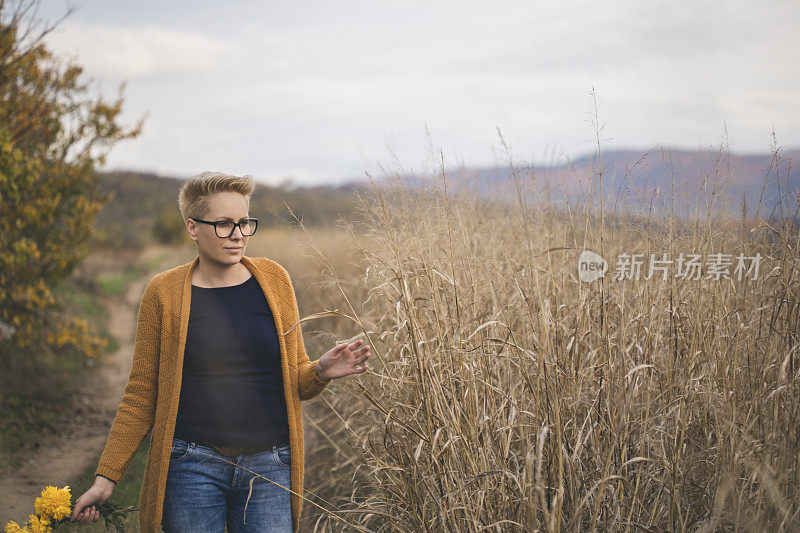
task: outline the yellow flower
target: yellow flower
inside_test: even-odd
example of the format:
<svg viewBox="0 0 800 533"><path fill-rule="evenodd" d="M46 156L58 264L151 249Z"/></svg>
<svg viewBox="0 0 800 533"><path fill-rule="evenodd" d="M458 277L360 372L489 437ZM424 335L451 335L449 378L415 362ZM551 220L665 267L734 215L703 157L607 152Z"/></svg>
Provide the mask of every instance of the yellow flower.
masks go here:
<svg viewBox="0 0 800 533"><path fill-rule="evenodd" d="M71 513L71 495L69 486L65 486L62 490L54 486L47 486L42 492L40 497L35 500L34 507L38 515L44 518L53 519L57 521L69 516Z"/></svg>
<svg viewBox="0 0 800 533"><path fill-rule="evenodd" d="M6 525L4 529L4 533L21 533L25 531L22 527L18 526L20 525L14 521L9 521Z"/></svg>
<svg viewBox="0 0 800 533"><path fill-rule="evenodd" d="M40 518L35 515L31 514L29 517L29 527L31 533L48 533L52 531L52 528L49 524L49 520L45 518Z"/></svg>

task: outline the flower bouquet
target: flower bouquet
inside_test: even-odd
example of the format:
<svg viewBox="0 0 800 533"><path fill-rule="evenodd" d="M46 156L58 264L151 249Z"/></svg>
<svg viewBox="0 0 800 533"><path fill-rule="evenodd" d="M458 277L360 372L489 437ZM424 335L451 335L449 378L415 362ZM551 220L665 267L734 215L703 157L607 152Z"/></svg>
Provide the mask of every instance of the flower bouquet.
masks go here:
<svg viewBox="0 0 800 533"><path fill-rule="evenodd" d="M69 485L60 489L54 486L47 486L36 499L34 503L35 514L30 514L27 522L23 526L14 521L7 522L4 529L4 533L49 533L58 525L69 521L72 510L71 495ZM106 528L111 524L119 531L124 531L124 519L128 512L138 510L137 506L122 507L108 502L93 504L105 521Z"/></svg>

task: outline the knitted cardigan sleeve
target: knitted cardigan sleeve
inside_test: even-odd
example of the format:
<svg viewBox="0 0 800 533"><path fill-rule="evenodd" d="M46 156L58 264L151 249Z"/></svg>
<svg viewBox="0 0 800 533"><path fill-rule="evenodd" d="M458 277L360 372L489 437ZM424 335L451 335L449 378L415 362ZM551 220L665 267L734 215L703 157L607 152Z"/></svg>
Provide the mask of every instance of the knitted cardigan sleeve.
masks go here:
<svg viewBox="0 0 800 533"><path fill-rule="evenodd" d="M288 297L291 302L289 324L296 324L290 333L292 343L296 348L296 355L298 379L298 389L300 400L308 400L313 398L320 394L331 381L320 379L316 371L316 366L319 361L310 361L305 350L302 334L302 327L299 323L299 311L295 293L288 272L284 271L288 287Z"/></svg>
<svg viewBox="0 0 800 533"><path fill-rule="evenodd" d="M139 307L132 365L128 382L114 420L103 452L100 459L96 473L117 482L127 469L143 440L154 424L161 329L161 305L156 288L156 281L153 277L145 289Z"/></svg>

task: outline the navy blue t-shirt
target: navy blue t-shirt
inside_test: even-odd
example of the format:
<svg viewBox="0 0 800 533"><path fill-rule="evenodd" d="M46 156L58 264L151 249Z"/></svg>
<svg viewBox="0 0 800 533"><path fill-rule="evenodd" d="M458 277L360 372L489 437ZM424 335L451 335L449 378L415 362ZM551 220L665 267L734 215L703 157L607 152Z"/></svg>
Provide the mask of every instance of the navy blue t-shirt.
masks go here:
<svg viewBox="0 0 800 533"><path fill-rule="evenodd" d="M279 342L273 315L258 281L252 275L247 281L235 286L207 288L192 285L190 313L183 365L182 383L174 437L193 442L207 442L222 446L254 445L268 448L275 444L289 444L288 416L284 395Z"/></svg>

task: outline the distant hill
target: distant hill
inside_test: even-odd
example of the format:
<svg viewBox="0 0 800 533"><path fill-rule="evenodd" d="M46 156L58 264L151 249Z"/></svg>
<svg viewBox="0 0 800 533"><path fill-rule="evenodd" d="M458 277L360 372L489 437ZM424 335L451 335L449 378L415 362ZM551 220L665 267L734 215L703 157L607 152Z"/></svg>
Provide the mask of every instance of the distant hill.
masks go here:
<svg viewBox="0 0 800 533"><path fill-rule="evenodd" d="M781 151L777 174L770 154L720 154L710 151L666 150L659 147L647 153L633 150L612 150L601 152L603 175L603 192L608 212L645 211L651 208L657 213L669 212L670 204L677 214L689 214L713 202L713 207L729 213L739 213L746 194L747 214L753 216L760 201L759 215L763 217L779 216L778 199L783 198L783 206L795 207L800 189L800 149ZM177 195L183 180L149 173L116 171L100 173L98 187L100 194L113 194L112 198L98 215L95 242L112 246L142 246L153 240L168 241L182 237L183 225L177 206ZM261 227L285 225L293 222L284 202L309 226L333 224L342 216L352 221L355 201L353 192L370 186L369 180L353 180L339 185L304 187L280 187L258 184L251 200L251 214L259 218ZM568 202L574 206L590 198L595 206L599 203L598 159L591 153L569 162L532 169L516 168L519 183L523 185L527 201L548 201L558 205ZM449 188L455 191L460 185L486 198L516 198L516 183L509 167L447 168ZM402 181L413 186L441 182L441 176L403 176ZM378 178L375 184L388 183L390 178Z"/></svg>
<svg viewBox="0 0 800 533"><path fill-rule="evenodd" d="M652 204L654 211L669 210L671 195L676 213L690 213L700 205L710 204L713 190L727 198L727 207L722 198L716 197L713 206L728 212L739 213L745 193L749 216L754 214L761 199L760 216L769 216L778 204L778 197L789 198L800 191L800 148L779 152L779 181L771 164L773 157L769 154L719 154L711 151L667 150L659 147L649 152L629 150L611 150L601 152L603 175L603 194L610 209L614 207L645 210ZM564 163L534 168L532 172L525 168L516 168L520 183L524 183L530 200L549 201L559 205L565 202L580 203L589 197L596 205L599 201L598 159L594 153ZM485 197L516 195L515 181L510 167L473 167L464 169L447 169L450 186L461 185ZM402 180L418 186L430 182L441 183L441 176L405 176Z"/></svg>

